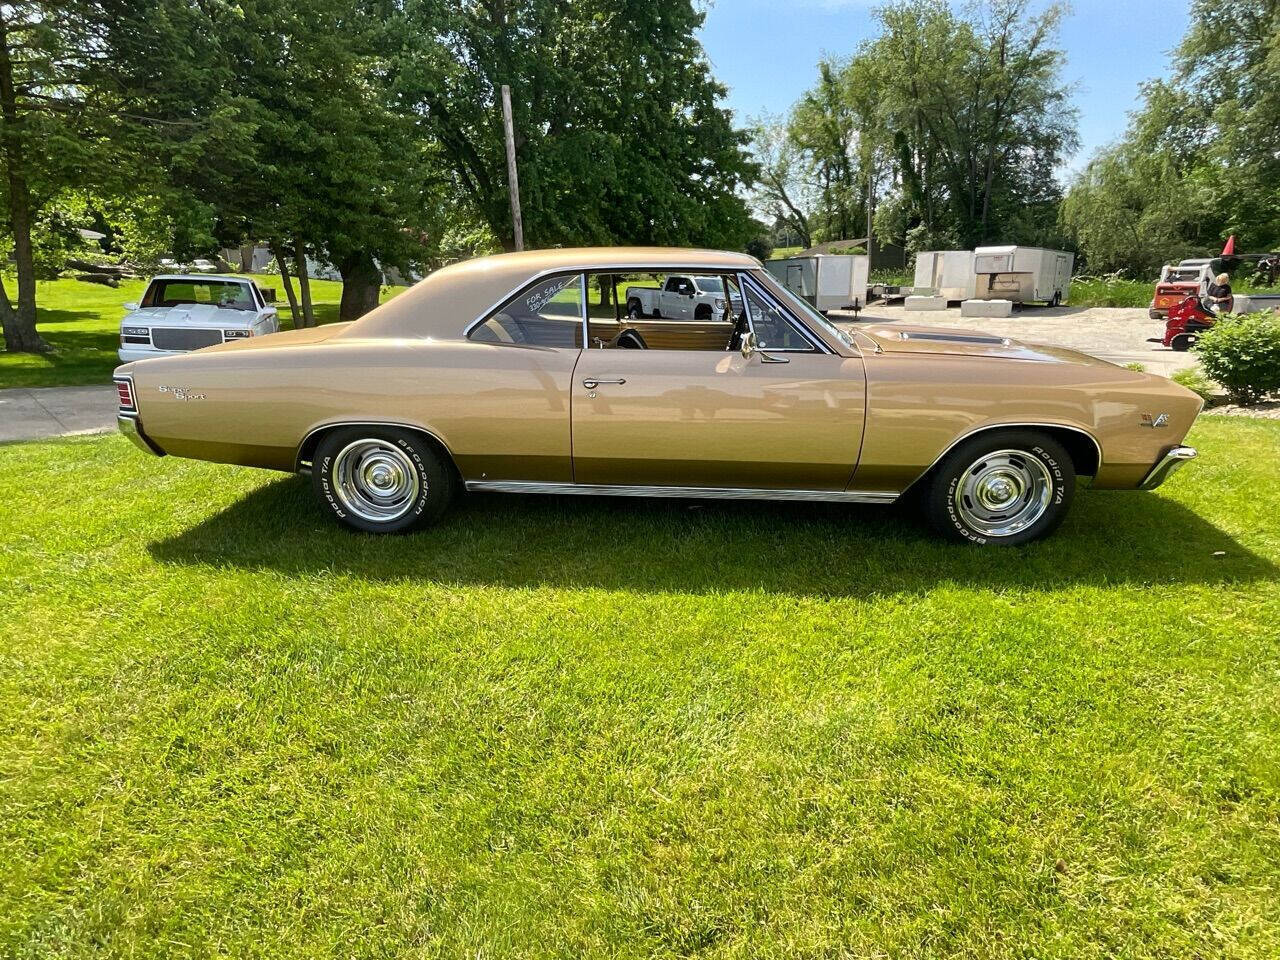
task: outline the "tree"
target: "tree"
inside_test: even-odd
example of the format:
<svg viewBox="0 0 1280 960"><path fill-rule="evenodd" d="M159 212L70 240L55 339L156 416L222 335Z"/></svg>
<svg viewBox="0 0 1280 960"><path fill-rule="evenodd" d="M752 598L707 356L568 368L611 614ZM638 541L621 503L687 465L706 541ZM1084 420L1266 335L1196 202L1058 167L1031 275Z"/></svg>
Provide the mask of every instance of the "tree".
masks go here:
<svg viewBox="0 0 1280 960"><path fill-rule="evenodd" d="M1173 77L1146 85L1141 105L1120 142L1100 152L1074 182L1061 208L1061 222L1084 254L1092 270L1122 269L1151 274L1163 263L1190 256L1217 254L1226 235L1234 233L1245 246L1265 250L1280 246L1280 0L1224 7L1196 0L1189 21L1191 25L1175 56Z"/></svg>
<svg viewBox="0 0 1280 960"><path fill-rule="evenodd" d="M8 352L44 352L49 347L36 331L36 242L33 235L48 205L73 184L85 157L84 144L72 132L85 104L75 83L81 63L76 47L83 41L76 18L61 9L30 1L0 4L0 152L4 165L4 239L11 250L17 276L16 305L0 276L0 322Z"/></svg>
<svg viewBox="0 0 1280 960"><path fill-rule="evenodd" d="M461 191L505 247L512 247L502 128L496 94L503 83L511 85L525 232L530 246L621 242L741 247L754 230L738 189L753 173L743 147L747 136L733 127L728 112L718 105L725 90L715 82L695 34L703 19L689 0L490 0L464 5L435 0L406 0L409 48L400 90L417 111L422 132L438 143Z"/></svg>
<svg viewBox="0 0 1280 960"><path fill-rule="evenodd" d="M1025 0L1001 0L960 16L943 0L898 0L876 11L883 30L847 59L822 61L816 85L795 105L787 126L787 147L757 138L757 148L764 159L762 181L775 180L782 170L794 176L793 154L818 195L801 209L815 237L835 238L862 235L869 214L874 214L876 235L906 240L911 247L973 245L998 239L1010 242L1044 242L1054 234L1059 194L1054 170L1076 143L1074 111L1069 104L1070 92L1060 79L1063 57L1053 42L1063 10L1056 4L1033 16ZM788 223L800 220L788 211Z"/></svg>
<svg viewBox="0 0 1280 960"><path fill-rule="evenodd" d="M777 119L765 117L754 126L752 140L753 158L759 168L753 200L757 208L780 228L796 234L803 248L813 247L813 234L810 219L819 202L814 182L803 162L799 147L795 143L785 125Z"/></svg>

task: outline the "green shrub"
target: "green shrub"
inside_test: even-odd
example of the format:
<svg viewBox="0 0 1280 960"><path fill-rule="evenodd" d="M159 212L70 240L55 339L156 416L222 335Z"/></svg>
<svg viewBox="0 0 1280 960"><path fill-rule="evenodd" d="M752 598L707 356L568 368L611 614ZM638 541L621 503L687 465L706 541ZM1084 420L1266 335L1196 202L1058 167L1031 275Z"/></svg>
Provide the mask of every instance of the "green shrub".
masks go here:
<svg viewBox="0 0 1280 960"><path fill-rule="evenodd" d="M1207 403L1213 400L1215 393L1215 384L1207 378L1199 368L1193 367L1176 371L1170 379L1197 394Z"/></svg>
<svg viewBox="0 0 1280 960"><path fill-rule="evenodd" d="M1072 307L1148 307L1153 297L1154 283L1124 279L1113 275L1100 277L1082 276L1073 277L1067 301Z"/></svg>
<svg viewBox="0 0 1280 960"><path fill-rule="evenodd" d="M1206 374L1223 386L1232 400L1237 403L1253 403L1280 392L1280 314L1273 312L1224 317L1201 336L1196 346Z"/></svg>
<svg viewBox="0 0 1280 960"><path fill-rule="evenodd" d="M1136 372L1146 372L1146 366L1140 362L1135 361L1124 364L1124 368Z"/></svg>

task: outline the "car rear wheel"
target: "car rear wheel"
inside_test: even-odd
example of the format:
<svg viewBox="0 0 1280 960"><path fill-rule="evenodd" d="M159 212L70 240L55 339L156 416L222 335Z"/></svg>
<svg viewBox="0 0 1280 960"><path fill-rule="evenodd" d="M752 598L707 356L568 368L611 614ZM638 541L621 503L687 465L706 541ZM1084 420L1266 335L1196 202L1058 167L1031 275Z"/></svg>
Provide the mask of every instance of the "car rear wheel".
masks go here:
<svg viewBox="0 0 1280 960"><path fill-rule="evenodd" d="M925 498L927 514L933 526L948 537L982 545L1012 546L1036 540L1052 532L1067 514L1074 493L1076 474L1067 450L1049 436L1036 431L1010 430L988 433L964 442L944 458L930 477Z"/></svg>
<svg viewBox="0 0 1280 960"><path fill-rule="evenodd" d="M321 440L313 461L313 485L318 498L343 524L358 531L380 533L403 533L426 526L438 519L451 502L456 484L452 468L421 434L394 427L352 427L335 430Z"/></svg>

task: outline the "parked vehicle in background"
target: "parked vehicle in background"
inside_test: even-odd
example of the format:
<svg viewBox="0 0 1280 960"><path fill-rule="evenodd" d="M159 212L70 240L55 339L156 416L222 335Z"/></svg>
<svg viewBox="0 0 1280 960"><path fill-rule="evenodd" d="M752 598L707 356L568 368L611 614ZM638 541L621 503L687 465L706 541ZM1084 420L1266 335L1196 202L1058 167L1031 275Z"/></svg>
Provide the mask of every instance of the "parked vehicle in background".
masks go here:
<svg viewBox="0 0 1280 960"><path fill-rule="evenodd" d="M979 247L974 252L974 269L976 280L973 299L989 300L998 299L1019 303L1038 302L1056 306L1068 301L1074 254L1058 250L1010 245Z"/></svg>
<svg viewBox="0 0 1280 960"><path fill-rule="evenodd" d="M1180 304L1189 296L1202 296L1213 276L1209 269L1210 259L1206 258L1186 259L1175 265L1163 265L1148 313L1151 319L1161 319L1166 317L1170 309Z"/></svg>
<svg viewBox="0 0 1280 960"><path fill-rule="evenodd" d="M867 324L842 329L784 287L752 257L726 252L634 248L549 250L501 255L450 265L356 321L213 346L191 355L125 364L116 370L120 430L147 452L310 474L322 510L353 530L393 533L424 526L441 516L455 491L888 503L915 492L939 532L979 544L1021 544L1048 534L1066 516L1080 475L1102 489L1151 489L1196 455L1181 443L1203 405L1200 397L1171 381L1071 351L967 331ZM717 280L736 306L722 321L635 320L588 301L588 290L617 288L624 276L665 274Z"/></svg>
<svg viewBox="0 0 1280 960"><path fill-rule="evenodd" d="M975 255L973 251L959 250L925 251L917 254L913 285L917 294L937 296L949 301L963 301L974 297L977 279L974 268Z"/></svg>
<svg viewBox="0 0 1280 960"><path fill-rule="evenodd" d="M251 279L237 276L198 276L182 274L164 274L152 278L140 302L124 304L128 314L122 319L119 358L124 362L182 353L213 345L277 332L279 328L277 310L272 304L274 293L259 288Z"/></svg>
<svg viewBox="0 0 1280 960"><path fill-rule="evenodd" d="M670 274L659 287L628 286L625 291L627 315L633 319L645 318L682 320L723 320L729 296L721 277L712 275Z"/></svg>
<svg viewBox="0 0 1280 960"><path fill-rule="evenodd" d="M1230 273L1244 263L1269 264L1272 258L1280 257L1276 254L1225 254L1215 258L1196 258L1184 260L1176 265L1166 265L1162 268L1149 309L1150 319L1162 319L1168 317L1172 309L1183 304L1187 297L1204 298L1217 275L1223 272ZM1235 294L1232 312L1240 314L1280 309L1280 294Z"/></svg>
<svg viewBox="0 0 1280 960"><path fill-rule="evenodd" d="M1199 293L1190 293L1179 302L1168 309L1164 335L1158 338L1148 338L1148 342L1160 343L1178 352L1185 352L1194 347L1201 334L1212 327L1218 321L1218 316L1202 298Z"/></svg>
<svg viewBox="0 0 1280 960"><path fill-rule="evenodd" d="M860 310L866 303L869 284L869 257L865 255L819 254L808 256L765 260L765 267L789 290L822 312L847 309Z"/></svg>

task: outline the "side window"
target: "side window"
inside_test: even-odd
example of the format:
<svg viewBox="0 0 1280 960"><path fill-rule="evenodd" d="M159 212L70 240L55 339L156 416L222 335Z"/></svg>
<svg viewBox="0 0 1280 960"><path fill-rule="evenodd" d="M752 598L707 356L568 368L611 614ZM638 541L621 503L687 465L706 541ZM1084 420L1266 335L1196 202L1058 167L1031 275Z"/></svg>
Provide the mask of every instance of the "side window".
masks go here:
<svg viewBox="0 0 1280 960"><path fill-rule="evenodd" d="M541 281L503 306L470 333L470 339L482 342L568 348L580 348L582 344L583 320L583 279L581 274L558 276Z"/></svg>
<svg viewBox="0 0 1280 960"><path fill-rule="evenodd" d="M589 328L588 347L592 349L689 350L722 352L736 348L740 328L746 330L742 315L743 301L736 276L732 274L671 274L656 271L624 274L590 273L587 279ZM689 294L675 299L666 293Z"/></svg>
<svg viewBox="0 0 1280 960"><path fill-rule="evenodd" d="M797 330L785 313L760 296L749 284L746 291L746 301L753 330L756 334L758 345L761 349L779 351L802 351L811 352L815 349L808 339Z"/></svg>

